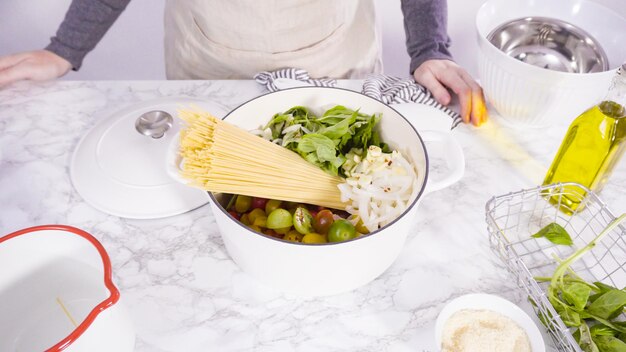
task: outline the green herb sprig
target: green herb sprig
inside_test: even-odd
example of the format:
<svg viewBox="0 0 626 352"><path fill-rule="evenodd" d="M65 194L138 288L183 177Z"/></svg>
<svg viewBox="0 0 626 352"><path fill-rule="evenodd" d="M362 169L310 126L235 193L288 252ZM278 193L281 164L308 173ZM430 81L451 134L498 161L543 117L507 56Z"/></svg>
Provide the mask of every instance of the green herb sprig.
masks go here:
<svg viewBox="0 0 626 352"><path fill-rule="evenodd" d="M626 213L612 222L596 237L587 244L559 263L551 278L536 277L537 281L550 281L547 293L548 299L563 321L568 327L575 328L574 337L583 351L588 352L626 352L626 321L619 320L626 307L626 288L619 289L600 282L588 283L576 275L571 269L571 265L596 246L608 234L623 221L626 219ZM564 244L571 242L571 238L565 229L552 223L533 236L537 238L545 237L556 244Z"/></svg>

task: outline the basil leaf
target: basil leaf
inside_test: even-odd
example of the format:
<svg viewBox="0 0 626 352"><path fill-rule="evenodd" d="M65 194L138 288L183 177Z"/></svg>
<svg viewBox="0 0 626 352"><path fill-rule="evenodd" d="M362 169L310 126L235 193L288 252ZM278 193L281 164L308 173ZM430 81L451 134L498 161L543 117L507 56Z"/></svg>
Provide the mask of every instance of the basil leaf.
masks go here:
<svg viewBox="0 0 626 352"><path fill-rule="evenodd" d="M605 293L612 290L616 290L618 289L614 287L603 283L601 282L594 282L593 284L599 289L601 293Z"/></svg>
<svg viewBox="0 0 626 352"><path fill-rule="evenodd" d="M572 309L571 307L566 306L562 306L559 308L555 307L557 312L561 317L561 318L566 325L570 327L578 327L585 323L581 319L580 314Z"/></svg>
<svg viewBox="0 0 626 352"><path fill-rule="evenodd" d="M593 339L597 347L600 352L626 352L626 343L614 337L610 336L599 336Z"/></svg>
<svg viewBox="0 0 626 352"><path fill-rule="evenodd" d="M329 138L320 134L310 133L312 134L307 134L302 137L301 138L298 145L297 150L302 153L308 153L315 152L319 146L324 146L333 150L335 146L333 141Z"/></svg>
<svg viewBox="0 0 626 352"><path fill-rule="evenodd" d="M626 292L619 290L611 290L605 293L604 293L588 306L587 311L591 314L597 316L604 319L611 319L619 315L623 311L626 304Z"/></svg>
<svg viewBox="0 0 626 352"><path fill-rule="evenodd" d="M345 171L342 167L346 160L345 156L352 148L365 149L372 145L380 146L385 153L390 152L389 148L381 142L375 128L381 117L380 114L367 115L340 105L328 109L322 116L315 116L308 108L301 106L295 106L283 113L275 114L264 129L270 128L272 135L272 140L282 138L282 146L290 150L297 152L308 161L333 175L340 175L345 177ZM288 133L283 133L284 129L298 123L302 128Z"/></svg>
<svg viewBox="0 0 626 352"><path fill-rule="evenodd" d="M351 135L350 127L356 120L357 112L354 112L353 114L339 122L333 125L324 128L318 131L318 133L323 135L331 139L340 141L339 140L346 135Z"/></svg>
<svg viewBox="0 0 626 352"><path fill-rule="evenodd" d="M590 295L591 291L591 287L581 283L575 282L566 284L562 292L563 297L569 304L574 306L575 309L580 310L584 309L586 305Z"/></svg>
<svg viewBox="0 0 626 352"><path fill-rule="evenodd" d="M544 227L540 231L530 237L539 238L544 237L554 244L561 245L565 245L572 246L573 242L570 236L566 230L562 226L558 224L553 222Z"/></svg>
<svg viewBox="0 0 626 352"><path fill-rule="evenodd" d="M621 333L626 333L626 325L619 324L624 322L613 322L611 321L589 313L587 311L583 311L579 313L579 314L582 319L593 319L597 321L597 322L613 329Z"/></svg>
<svg viewBox="0 0 626 352"><path fill-rule="evenodd" d="M600 336L617 336L618 332L614 329L605 325L601 324L596 324L590 328L591 336L595 337Z"/></svg>
<svg viewBox="0 0 626 352"><path fill-rule="evenodd" d="M600 352L593 339L588 326L586 323L580 325L578 330L579 336L577 341L582 350L586 352Z"/></svg>

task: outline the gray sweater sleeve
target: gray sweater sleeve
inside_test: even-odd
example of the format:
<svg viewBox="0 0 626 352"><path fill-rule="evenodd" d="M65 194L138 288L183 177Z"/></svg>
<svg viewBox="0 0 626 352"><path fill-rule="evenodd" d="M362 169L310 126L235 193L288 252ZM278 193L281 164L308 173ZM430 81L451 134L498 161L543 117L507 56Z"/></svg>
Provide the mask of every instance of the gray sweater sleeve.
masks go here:
<svg viewBox="0 0 626 352"><path fill-rule="evenodd" d="M80 67L84 58L97 44L126 7L131 0L73 0L67 13L55 36L51 38L51 42L45 49L50 51L64 58L70 62L74 70L78 70Z"/></svg>
<svg viewBox="0 0 626 352"><path fill-rule="evenodd" d="M404 24L406 35L406 42L407 50L411 58L410 69L411 74L425 61L431 59L445 59L452 60L452 56L449 51L450 40L447 34L447 0L402 0L401 4L404 17Z"/></svg>

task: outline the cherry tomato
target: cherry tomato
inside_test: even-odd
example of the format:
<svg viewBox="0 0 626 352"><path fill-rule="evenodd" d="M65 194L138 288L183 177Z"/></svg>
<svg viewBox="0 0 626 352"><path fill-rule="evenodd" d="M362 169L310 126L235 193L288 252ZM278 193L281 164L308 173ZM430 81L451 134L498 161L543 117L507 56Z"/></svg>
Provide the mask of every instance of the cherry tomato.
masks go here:
<svg viewBox="0 0 626 352"><path fill-rule="evenodd" d="M291 225L290 227L278 228L274 229L274 231L278 234L282 236L286 234L291 230Z"/></svg>
<svg viewBox="0 0 626 352"><path fill-rule="evenodd" d="M304 235L310 233L314 231L312 226L313 218L309 211L304 207L298 207L295 211L293 215L293 225L296 231Z"/></svg>
<svg viewBox="0 0 626 352"><path fill-rule="evenodd" d="M251 224L248 213L246 213L241 216L240 221L241 223L247 226Z"/></svg>
<svg viewBox="0 0 626 352"><path fill-rule="evenodd" d="M228 211L228 212L231 216L237 220L240 220L240 217L238 213L234 211L230 210L232 211Z"/></svg>
<svg viewBox="0 0 626 352"><path fill-rule="evenodd" d="M369 230L365 227L363 222L359 215L351 215L346 219L349 221L353 224L354 224L356 229L358 233L363 234L368 234Z"/></svg>
<svg viewBox="0 0 626 352"><path fill-rule="evenodd" d="M277 238L282 238L283 236L275 232L275 231L271 229L267 229L263 232L267 235L270 236Z"/></svg>
<svg viewBox="0 0 626 352"><path fill-rule="evenodd" d="M325 209L318 212L313 222L313 226L317 233L322 234L327 234L334 220L332 212L329 210Z"/></svg>
<svg viewBox="0 0 626 352"><path fill-rule="evenodd" d="M268 215L273 211L281 207L282 201L278 200L275 200L271 199L273 200L269 200L266 202L265 211Z"/></svg>
<svg viewBox="0 0 626 352"><path fill-rule="evenodd" d="M327 241L326 236L320 234L314 233L310 233L305 235L304 235L302 239L302 243L316 244L323 243L327 243Z"/></svg>
<svg viewBox="0 0 626 352"><path fill-rule="evenodd" d="M258 232L262 232L261 228L255 225L249 225L248 227L254 231Z"/></svg>
<svg viewBox="0 0 626 352"><path fill-rule="evenodd" d="M257 217L265 217L266 215L266 213L261 209L257 209L254 209L248 213L247 212L248 216L249 222L252 223L256 220Z"/></svg>
<svg viewBox="0 0 626 352"><path fill-rule="evenodd" d="M269 213L266 220L266 224L267 228L273 229L280 233L277 229L290 228L293 224L293 220L292 216L289 211L281 208L278 208ZM283 234L287 232L286 230Z"/></svg>
<svg viewBox="0 0 626 352"><path fill-rule="evenodd" d="M260 216L256 217L253 223L253 225L255 225L261 228L266 228L267 219L268 218L263 216Z"/></svg>
<svg viewBox="0 0 626 352"><path fill-rule="evenodd" d="M269 199L257 197L253 197L252 200L252 204L251 202L252 209L262 209L264 210L266 205Z"/></svg>
<svg viewBox="0 0 626 352"><path fill-rule="evenodd" d="M291 230L286 234L284 235L283 239L294 242L301 242L304 235L295 230Z"/></svg>
<svg viewBox="0 0 626 352"><path fill-rule="evenodd" d="M235 202L235 210L240 213L244 213L248 211L249 210L251 205L252 199L251 197L242 195L238 195Z"/></svg>
<svg viewBox="0 0 626 352"><path fill-rule="evenodd" d="M344 219L339 219L334 221L330 228L328 232L328 240L331 242L341 242L346 241L352 239L356 237L356 229L354 225L348 221Z"/></svg>

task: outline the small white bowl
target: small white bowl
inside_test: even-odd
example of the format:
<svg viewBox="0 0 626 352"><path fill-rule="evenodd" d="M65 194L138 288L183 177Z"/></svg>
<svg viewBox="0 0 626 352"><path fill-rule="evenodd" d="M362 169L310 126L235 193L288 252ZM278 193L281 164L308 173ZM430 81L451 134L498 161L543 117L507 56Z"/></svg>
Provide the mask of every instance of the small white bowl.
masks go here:
<svg viewBox="0 0 626 352"><path fill-rule="evenodd" d="M515 322L527 333L531 346L532 352L545 352L545 343L541 333L538 328L529 315L526 314L523 310L513 303L505 299L495 295L487 294L468 294L456 298L447 304L438 315L435 326L435 333L437 346L441 349L442 343L442 338L444 325L451 316L458 311L466 309L479 309L490 310L501 314L511 319Z"/></svg>

